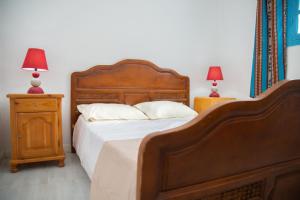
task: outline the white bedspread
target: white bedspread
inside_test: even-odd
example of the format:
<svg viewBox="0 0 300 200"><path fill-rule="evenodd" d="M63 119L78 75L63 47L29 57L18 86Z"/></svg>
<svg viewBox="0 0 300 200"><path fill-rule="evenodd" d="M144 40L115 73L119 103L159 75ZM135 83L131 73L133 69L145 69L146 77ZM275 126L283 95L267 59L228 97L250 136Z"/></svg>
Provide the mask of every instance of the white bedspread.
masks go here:
<svg viewBox="0 0 300 200"><path fill-rule="evenodd" d="M157 131L161 131L177 127L182 125L186 123L193 118L173 118L169 119L149 120L107 120L92 122L87 122L81 115L75 125L73 139L73 144L80 159L83 167L86 171L91 180L99 154L103 146L106 141L122 140L135 139L139 139L144 137L149 134Z"/></svg>

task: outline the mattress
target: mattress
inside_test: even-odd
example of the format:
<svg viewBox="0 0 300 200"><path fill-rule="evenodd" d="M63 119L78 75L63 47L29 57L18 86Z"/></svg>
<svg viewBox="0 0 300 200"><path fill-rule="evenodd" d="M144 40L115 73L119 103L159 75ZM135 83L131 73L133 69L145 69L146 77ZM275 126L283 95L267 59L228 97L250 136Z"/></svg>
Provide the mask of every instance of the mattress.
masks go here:
<svg viewBox="0 0 300 200"><path fill-rule="evenodd" d="M73 139L73 145L75 148L81 162L81 164L87 173L90 179L92 178L98 157L103 145L106 141L122 140L139 139L143 138L149 134L158 131L162 131L180 126L184 124L193 119L193 117L185 118L172 118L168 119L148 120L105 120L93 122L89 122L85 120L81 115L77 121L74 128Z"/></svg>

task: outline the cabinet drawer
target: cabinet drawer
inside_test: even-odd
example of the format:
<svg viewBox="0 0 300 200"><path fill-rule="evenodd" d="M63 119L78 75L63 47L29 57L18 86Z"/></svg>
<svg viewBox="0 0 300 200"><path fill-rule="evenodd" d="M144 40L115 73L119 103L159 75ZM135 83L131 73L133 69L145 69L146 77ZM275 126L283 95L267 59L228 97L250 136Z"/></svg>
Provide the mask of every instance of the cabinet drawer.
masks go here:
<svg viewBox="0 0 300 200"><path fill-rule="evenodd" d="M57 109L57 99L53 98L45 99L40 99L42 98L37 99L31 98L33 99L15 99L14 105L15 107L15 111L18 112L30 112L47 111L56 111Z"/></svg>

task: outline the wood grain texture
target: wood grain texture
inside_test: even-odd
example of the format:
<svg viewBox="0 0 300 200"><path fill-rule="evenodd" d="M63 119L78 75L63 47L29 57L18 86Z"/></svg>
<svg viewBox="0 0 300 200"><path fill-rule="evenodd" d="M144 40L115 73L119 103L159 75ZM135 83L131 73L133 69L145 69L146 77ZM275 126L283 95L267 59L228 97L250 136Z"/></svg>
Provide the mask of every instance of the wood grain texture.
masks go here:
<svg viewBox="0 0 300 200"><path fill-rule="evenodd" d="M283 81L258 98L252 101L234 101L215 106L202 113L195 119L186 125L170 130L151 134L144 139L139 150L137 193L138 200L165 200L169 199L176 200L228 199L284 199L295 200L300 199L300 147L300 80Z"/></svg>
<svg viewBox="0 0 300 200"><path fill-rule="evenodd" d="M189 78L185 76L180 75L173 70L160 68L151 62L142 60L124 60L113 65L99 65L82 72L74 72L71 76L71 138L73 138L73 129L79 115L77 109L77 105L81 104L100 103L120 103L133 105L141 102L159 100L168 100L181 102L189 106ZM75 152L74 147L71 152Z"/></svg>
<svg viewBox="0 0 300 200"><path fill-rule="evenodd" d="M223 97L195 97L194 100L194 110L199 113L202 112L207 109L216 104L228 101L235 100L236 100L235 98Z"/></svg>
<svg viewBox="0 0 300 200"><path fill-rule="evenodd" d="M54 142L57 141L57 137L58 127L58 121L56 112L35 112L33 113L17 113L16 117L18 137L18 158L23 159L42 157L46 156L57 155L58 151L57 144Z"/></svg>
<svg viewBox="0 0 300 200"><path fill-rule="evenodd" d="M300 80L281 82L261 96L254 100L224 102L211 107L204 111L195 119L189 123L177 128L151 134L144 139L139 150L137 180L137 200L211 200L244 199L248 200L273 199L283 199L296 200L300 199L300 147ZM158 100L170 100L182 102L188 105L189 101L189 79L171 70L163 70L149 62L137 60L126 60L111 66L97 66L83 72L76 72L72 74L71 103L72 130L78 116L76 105L83 103L93 103L98 102L135 104L143 101Z"/></svg>
<svg viewBox="0 0 300 200"><path fill-rule="evenodd" d="M61 101L62 95L33 95L13 94L9 94L10 102L11 135L12 150L11 167L12 172L17 172L17 165L25 163L30 163L54 160L59 160L59 166L63 166L64 157L62 135L62 126Z"/></svg>

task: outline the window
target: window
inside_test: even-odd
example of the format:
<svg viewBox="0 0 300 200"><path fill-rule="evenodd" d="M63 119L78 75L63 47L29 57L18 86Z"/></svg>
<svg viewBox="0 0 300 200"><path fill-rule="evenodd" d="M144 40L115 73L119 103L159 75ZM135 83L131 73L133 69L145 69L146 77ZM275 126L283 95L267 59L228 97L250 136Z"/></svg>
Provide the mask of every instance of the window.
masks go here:
<svg viewBox="0 0 300 200"><path fill-rule="evenodd" d="M287 45L289 46L300 45L300 0L288 0L287 22Z"/></svg>

